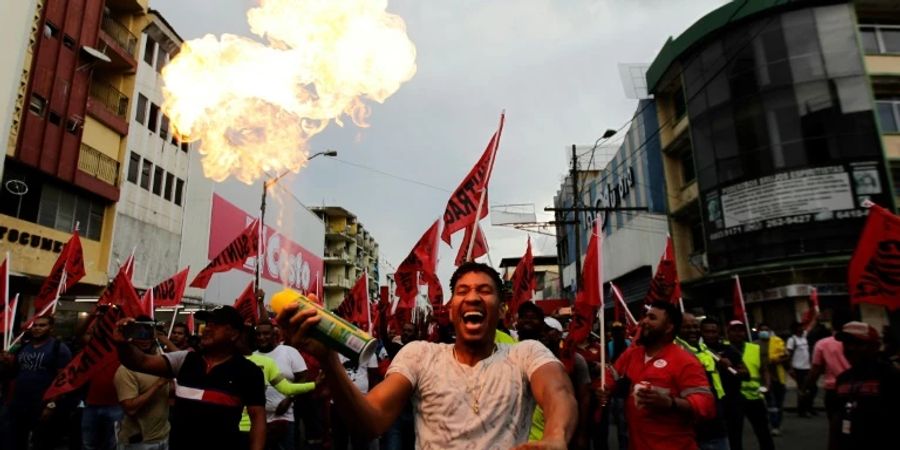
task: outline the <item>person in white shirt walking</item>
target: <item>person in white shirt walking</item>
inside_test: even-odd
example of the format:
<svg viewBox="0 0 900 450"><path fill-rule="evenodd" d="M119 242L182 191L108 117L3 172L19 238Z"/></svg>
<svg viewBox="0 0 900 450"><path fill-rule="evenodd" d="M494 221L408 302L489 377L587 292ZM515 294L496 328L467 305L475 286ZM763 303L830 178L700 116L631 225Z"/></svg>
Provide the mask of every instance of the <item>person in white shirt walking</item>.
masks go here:
<svg viewBox="0 0 900 450"><path fill-rule="evenodd" d="M305 396L287 397L280 393L272 385L267 385L266 392L267 440L266 448L276 450L293 450L295 446L295 420L293 404L299 398ZM307 367L303 358L295 348L277 343L275 326L271 322L263 321L256 325L257 354L269 357L274 360L284 378L292 382L305 382L314 380L307 380Z"/></svg>
<svg viewBox="0 0 900 450"><path fill-rule="evenodd" d="M811 358L809 346L807 338L807 330L798 322L794 322L791 328L792 334L788 339L786 343L786 347L788 354L791 368L789 372L791 376L796 382L798 386L802 386L806 379L811 367ZM815 396L815 390L807 395L798 395L797 414L801 417L805 417L808 415L815 415L812 406L813 400Z"/></svg>

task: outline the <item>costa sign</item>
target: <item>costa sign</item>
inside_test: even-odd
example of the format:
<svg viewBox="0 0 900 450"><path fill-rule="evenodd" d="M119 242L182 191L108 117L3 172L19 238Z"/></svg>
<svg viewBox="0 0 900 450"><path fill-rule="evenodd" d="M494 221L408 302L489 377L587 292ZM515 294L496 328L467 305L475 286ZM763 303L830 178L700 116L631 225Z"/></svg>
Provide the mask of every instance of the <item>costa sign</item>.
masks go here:
<svg viewBox="0 0 900 450"><path fill-rule="evenodd" d="M264 226L262 252L260 259L260 277L305 292L312 286L314 277L323 277L323 260L293 240L269 226ZM257 218L217 194L213 194L208 252L208 258L212 259L220 252L250 223ZM248 258L241 270L254 274L256 266L256 258Z"/></svg>

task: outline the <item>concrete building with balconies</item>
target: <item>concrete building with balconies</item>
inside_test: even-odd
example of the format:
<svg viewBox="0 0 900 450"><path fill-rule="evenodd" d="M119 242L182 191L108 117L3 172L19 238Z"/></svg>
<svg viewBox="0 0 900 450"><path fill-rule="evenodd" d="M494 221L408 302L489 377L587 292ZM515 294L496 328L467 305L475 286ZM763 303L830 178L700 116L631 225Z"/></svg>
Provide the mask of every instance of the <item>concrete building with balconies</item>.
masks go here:
<svg viewBox="0 0 900 450"><path fill-rule="evenodd" d="M128 155L124 179L121 184L121 196L115 207L116 217L112 250L108 272L111 277L118 271L119 264L135 251L136 270L133 281L137 288L149 288L174 273L178 267L184 216L184 195L188 176L190 159L189 153L195 145L178 141L170 126L169 118L160 111L163 100L161 72L166 63L174 57L182 43L182 39L159 12L151 9L145 17L143 29L137 42L138 58L135 87L128 95L136 101L130 112L129 133L127 137Z"/></svg>
<svg viewBox="0 0 900 450"><path fill-rule="evenodd" d="M378 292L379 268L379 254L378 245L371 233L359 222L354 214L341 207L335 206L312 207L311 210L325 223L324 286L323 292L325 305L330 309L337 308L344 299L350 289L365 270L369 273L369 297L374 299Z"/></svg>
<svg viewBox="0 0 900 450"><path fill-rule="evenodd" d="M106 284L115 215L114 205L120 199L123 162L127 158L126 139L129 129L128 117L133 103L129 95L134 90L137 67L138 35L145 22L148 0L37 0L34 5L27 42L23 42L23 69L19 78L6 147L0 194L0 229L4 236L0 251L9 251L13 254L11 292L21 293L24 303L20 308L22 317L31 312L32 298L57 258L58 246L33 245L37 242L66 242L77 225L81 234L87 275L67 295L66 300L76 296L96 296ZM65 300L57 310L63 320L76 316L77 305Z"/></svg>

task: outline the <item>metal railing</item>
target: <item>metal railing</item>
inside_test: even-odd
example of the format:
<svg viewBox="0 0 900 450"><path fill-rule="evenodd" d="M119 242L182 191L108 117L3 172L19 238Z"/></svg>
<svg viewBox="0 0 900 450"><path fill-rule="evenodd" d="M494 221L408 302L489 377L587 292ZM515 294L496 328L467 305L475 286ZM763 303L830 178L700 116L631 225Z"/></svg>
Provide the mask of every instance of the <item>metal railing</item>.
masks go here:
<svg viewBox="0 0 900 450"><path fill-rule="evenodd" d="M90 89L90 95L94 98L102 103L109 112L123 119L127 119L127 114L129 99L126 95L108 84L98 80L93 80Z"/></svg>
<svg viewBox="0 0 900 450"><path fill-rule="evenodd" d="M79 170L97 178L110 184L116 187L118 178L119 166L119 161L104 154L100 151L86 144L82 143L80 149L78 164Z"/></svg>
<svg viewBox="0 0 900 450"><path fill-rule="evenodd" d="M115 41L133 57L136 57L136 50L138 42L138 38L126 27L106 14L103 18L101 28Z"/></svg>

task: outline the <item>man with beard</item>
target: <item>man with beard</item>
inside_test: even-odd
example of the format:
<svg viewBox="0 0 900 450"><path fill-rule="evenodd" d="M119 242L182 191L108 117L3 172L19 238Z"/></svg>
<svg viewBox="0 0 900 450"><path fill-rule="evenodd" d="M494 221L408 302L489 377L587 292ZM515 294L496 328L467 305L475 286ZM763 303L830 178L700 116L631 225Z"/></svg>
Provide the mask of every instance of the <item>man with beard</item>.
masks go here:
<svg viewBox="0 0 900 450"><path fill-rule="evenodd" d="M119 321L113 336L122 365L137 372L177 379L175 390L175 402L171 419L170 448L174 450L206 448L240 448L241 436L239 429L242 411L245 406L252 421L248 436L250 450L263 450L266 436L265 395L265 384L262 371L252 362L241 355L238 348L244 326L244 320L238 311L230 306L222 306L210 311L200 311L195 314L196 319L206 322L201 340L201 350L172 352L161 355L148 355L126 339L123 333L124 327L135 319L127 318Z"/></svg>
<svg viewBox="0 0 900 450"><path fill-rule="evenodd" d="M717 400L716 405L717 414L715 418L708 421L699 422L695 428L697 435L697 442L701 450L729 450L728 436L724 420L724 406L721 402L724 396L724 391L716 363L716 357L700 339L700 322L693 314L685 313L683 319L682 327L676 342L686 350L695 355L703 367Z"/></svg>
<svg viewBox="0 0 900 450"><path fill-rule="evenodd" d="M668 449L696 449L694 422L713 419L716 414L715 401L703 367L694 356L673 343L682 323L682 315L677 306L665 301L658 301L651 304L641 323L639 345L627 349L616 362L609 377L604 397L608 398L610 392L616 384L627 383L631 388L626 403L626 418L629 428L630 445L633 450Z"/></svg>
<svg viewBox="0 0 900 450"><path fill-rule="evenodd" d="M418 341L407 344L393 361L385 379L365 396L352 384L335 353L320 343L306 338L310 328L320 321L316 309L299 310L293 304L282 311L279 318L292 344L301 345L319 358L339 411L361 434L371 437L381 434L396 420L406 403L412 399L415 415L417 448L429 449L478 448L565 449L576 425L577 411L571 385L561 363L539 342L529 340L514 345L494 343L495 331L499 320L501 279L494 269L484 264L468 262L458 267L451 279L450 317L456 336L454 344L440 344ZM526 443L536 398L548 418L543 441Z"/></svg>

